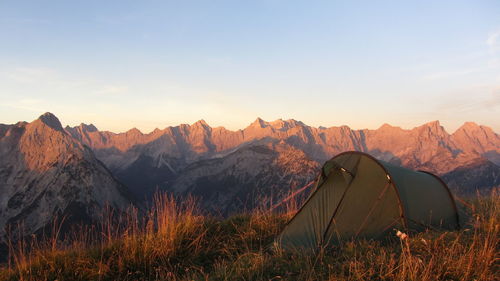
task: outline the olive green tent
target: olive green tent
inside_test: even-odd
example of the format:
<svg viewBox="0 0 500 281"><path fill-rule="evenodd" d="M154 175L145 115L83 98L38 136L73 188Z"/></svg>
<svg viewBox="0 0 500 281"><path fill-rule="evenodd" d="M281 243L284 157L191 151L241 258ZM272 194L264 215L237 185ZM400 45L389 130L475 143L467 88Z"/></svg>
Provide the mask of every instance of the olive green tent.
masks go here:
<svg viewBox="0 0 500 281"><path fill-rule="evenodd" d="M285 249L296 248L308 248L313 249L319 246L354 238L379 239L395 229L403 231L419 231L429 228L458 229L460 223L456 204L446 184L438 177L428 172L414 171L380 161L367 154L359 152L346 152L338 155L325 163L316 184L315 190L296 214L286 226L276 241Z"/></svg>

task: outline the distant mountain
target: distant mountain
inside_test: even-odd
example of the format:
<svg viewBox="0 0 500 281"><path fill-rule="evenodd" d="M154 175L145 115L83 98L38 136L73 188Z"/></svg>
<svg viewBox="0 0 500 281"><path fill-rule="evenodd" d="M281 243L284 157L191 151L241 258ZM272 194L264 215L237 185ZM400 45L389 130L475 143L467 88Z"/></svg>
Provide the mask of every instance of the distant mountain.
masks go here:
<svg viewBox="0 0 500 281"><path fill-rule="evenodd" d="M190 194L201 199L202 208L213 213L225 215L233 213L237 213L263 206L270 208L298 189L315 179L319 170L319 164L315 161L309 160L302 151L284 143L282 140L278 142L257 143L242 147L235 151L224 156L198 161L187 166L180 175L167 190L179 194Z"/></svg>
<svg viewBox="0 0 500 281"><path fill-rule="evenodd" d="M308 159L321 163L341 152L351 150L367 152L380 159L411 168L427 170L442 175L448 174L458 178L465 172L459 168L472 165L480 170L483 165L494 173L490 180L474 179L473 175L466 176L469 180L459 190L473 190L480 187L473 183L481 181L481 188L496 186L497 175L500 170L500 136L490 128L470 122L466 123L452 134L447 133L437 120L409 130L385 124L376 130L353 130L346 126L325 128L315 128L295 120L277 120L270 123L259 118L243 130L231 131L221 127L211 128L205 121L201 120L191 125L182 125L155 130L147 135L135 129L119 134L98 131L93 125L83 125L65 129L93 149L99 159L103 161L121 180L131 185L136 194L150 193L156 188L169 188L188 165L206 159L223 156L256 142L270 142L281 141L290 146L303 152ZM454 185L461 183L454 181Z"/></svg>
<svg viewBox="0 0 500 281"><path fill-rule="evenodd" d="M51 224L55 216L61 217L65 216L68 223L72 221L87 221L98 220L104 206L109 206L123 211L131 202L131 198L125 187L116 180L110 172L94 155L92 150L66 132L57 118L48 112L31 123L21 122L14 125L0 125L0 241L4 238L7 224L15 229L18 225L22 225L23 233L28 234L36 232Z"/></svg>
<svg viewBox="0 0 500 281"><path fill-rule="evenodd" d="M476 160L442 175L443 180L447 183L449 187L459 194L469 194L477 192L481 194L488 194L491 190L492 187L500 187L500 171L499 166L488 160L478 158Z"/></svg>
<svg viewBox="0 0 500 281"><path fill-rule="evenodd" d="M484 126L477 125L476 123L471 122L467 122L456 131L456 132L452 134L451 139L455 146L458 147L463 151L473 154L478 154L498 165L500 165L500 146L499 142L500 136L494 132L491 128Z"/></svg>

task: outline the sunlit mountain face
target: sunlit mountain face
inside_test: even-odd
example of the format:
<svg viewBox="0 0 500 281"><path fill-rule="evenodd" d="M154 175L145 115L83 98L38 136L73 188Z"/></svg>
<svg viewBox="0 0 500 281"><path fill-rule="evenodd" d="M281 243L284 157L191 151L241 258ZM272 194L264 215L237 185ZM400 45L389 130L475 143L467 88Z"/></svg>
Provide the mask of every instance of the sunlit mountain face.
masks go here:
<svg viewBox="0 0 500 281"><path fill-rule="evenodd" d="M70 224L74 222L86 222L98 219L103 209L108 206L118 210L125 210L133 200L125 186L117 181L107 168L95 156L91 149L73 137L63 129L58 119L50 113L46 113L31 123L21 122L14 125L2 125L0 132L0 203L0 243L5 237L7 225L12 233L16 233L16 228L23 228L19 231L27 234L39 231L52 222L55 218L64 219Z"/></svg>
<svg viewBox="0 0 500 281"><path fill-rule="evenodd" d="M275 151L277 146L272 144L279 143L302 153L306 159L320 164L339 153L350 150L367 152L380 159L414 169L426 170L449 177L453 186L462 190L473 190L493 187L498 185L498 174L494 173L500 164L500 137L491 128L467 122L451 135L436 121L408 130L386 124L375 130L353 130L346 126L325 128L315 128L295 120L277 120L269 123L259 118L243 130L233 131L220 127L212 128L202 120L190 125L182 125L155 130L147 135L135 129L119 134L99 131L92 125L83 125L65 128L72 136L92 148L97 157L120 179L137 194L151 193L155 188L169 189L180 184L175 182L187 167L202 160L215 159L222 162L229 155L249 146L266 145ZM477 175L477 182L474 176L468 176L468 185L460 188L459 183L450 179L463 174L456 169L464 166L477 167L489 167ZM491 170L490 180L485 181L481 174ZM247 155L248 161L252 161L252 155Z"/></svg>

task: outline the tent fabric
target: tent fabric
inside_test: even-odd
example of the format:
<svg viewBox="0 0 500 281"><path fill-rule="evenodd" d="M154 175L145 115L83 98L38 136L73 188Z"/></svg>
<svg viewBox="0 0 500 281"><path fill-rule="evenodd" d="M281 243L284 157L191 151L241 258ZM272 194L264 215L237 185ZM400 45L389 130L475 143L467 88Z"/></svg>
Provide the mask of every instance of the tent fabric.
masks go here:
<svg viewBox="0 0 500 281"><path fill-rule="evenodd" d="M427 172L410 170L378 160L368 154L359 152L346 152L338 155L326 162L323 166L314 191L302 207L284 228L276 241L284 248L307 248L314 249L321 245L332 244L355 238L376 239L382 238L394 229L399 229L405 231L421 231L428 228L459 229L460 225L456 204L446 184L436 176Z"/></svg>

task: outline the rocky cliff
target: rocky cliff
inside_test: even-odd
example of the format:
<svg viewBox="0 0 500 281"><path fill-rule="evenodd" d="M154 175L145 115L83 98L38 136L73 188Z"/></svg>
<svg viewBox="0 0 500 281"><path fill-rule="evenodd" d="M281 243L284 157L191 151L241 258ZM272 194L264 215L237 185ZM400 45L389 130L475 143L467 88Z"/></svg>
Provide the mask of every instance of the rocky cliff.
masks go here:
<svg viewBox="0 0 500 281"><path fill-rule="evenodd" d="M117 181L109 171L94 155L92 150L70 135L63 129L58 119L51 113L47 113L31 123L21 122L14 125L1 125L0 133L0 237L4 238L7 224L13 228L22 227L23 233L28 234L33 233L52 223L55 217L65 217L66 221L85 221L98 219L101 213L102 207L109 206L123 211L131 202L125 187Z"/></svg>

